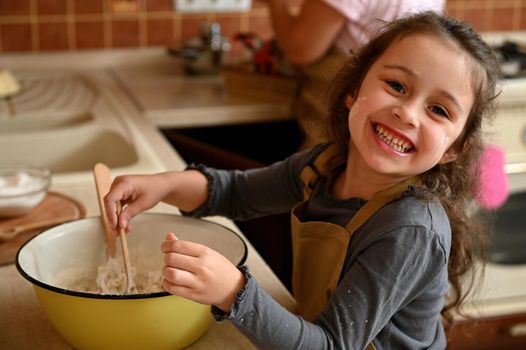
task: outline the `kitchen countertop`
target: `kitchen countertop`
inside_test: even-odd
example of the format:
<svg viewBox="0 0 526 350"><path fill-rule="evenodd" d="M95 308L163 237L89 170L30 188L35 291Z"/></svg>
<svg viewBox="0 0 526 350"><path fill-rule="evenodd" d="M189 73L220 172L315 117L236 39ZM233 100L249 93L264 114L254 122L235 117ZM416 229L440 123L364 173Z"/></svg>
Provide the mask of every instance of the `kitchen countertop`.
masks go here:
<svg viewBox="0 0 526 350"><path fill-rule="evenodd" d="M218 75L204 76L185 76L177 72L180 68L180 62L176 62L172 59L168 60L164 59L159 62L155 69L146 66L142 69L128 68L115 68L113 72L123 84L138 107L143 113L147 119L157 126L163 128L183 128L204 127L235 124L256 123L286 120L291 118L291 114L287 105L279 105L238 98L229 95L225 88L222 77Z"/></svg>
<svg viewBox="0 0 526 350"><path fill-rule="evenodd" d="M0 266L0 338L0 349L72 349L53 328L39 305L30 283L20 276L14 264ZM111 169L114 176L126 173L150 173L168 170L181 170L186 166L181 158L164 139L152 122L146 119L144 114L117 83L100 88L106 98L111 98L119 115L125 116L126 127L132 138L138 153L138 160L136 164ZM110 74L111 67L129 68L152 64L150 55L142 56L140 50L111 52L64 53L25 55L1 55L0 65L15 70L41 70L50 71L77 70L81 72L95 72L94 76L105 72ZM242 236L249 249L246 263L254 276L276 301L292 311L295 307L294 300L288 291L250 243L230 220L218 217L207 218L232 229ZM86 217L99 215L99 211L95 188L91 172L81 171L80 172L53 174L51 190L74 198L86 207ZM249 349L253 348L249 341L228 322L214 323L205 335L188 349ZM178 213L177 209L161 203L150 210L150 212ZM103 124L105 120L95 120Z"/></svg>
<svg viewBox="0 0 526 350"><path fill-rule="evenodd" d="M290 106L243 99L229 95L225 89L221 75L188 76L183 74L182 60L170 56L161 48L142 48L138 49L117 49L109 51L89 51L61 53L17 54L0 56L0 66L5 65L11 69L25 69L36 66L45 69L62 69L64 65L64 57L67 57L67 69L108 69L112 75L120 81L137 108L150 122L159 127L195 127L285 120L291 119Z"/></svg>

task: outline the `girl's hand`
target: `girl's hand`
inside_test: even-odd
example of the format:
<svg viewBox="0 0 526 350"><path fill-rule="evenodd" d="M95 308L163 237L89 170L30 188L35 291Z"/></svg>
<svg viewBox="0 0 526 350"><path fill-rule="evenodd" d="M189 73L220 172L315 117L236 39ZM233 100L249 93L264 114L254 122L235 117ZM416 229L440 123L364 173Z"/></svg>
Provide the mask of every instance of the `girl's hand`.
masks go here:
<svg viewBox="0 0 526 350"><path fill-rule="evenodd" d="M228 314L237 294L243 287L245 283L244 275L224 256L210 248L200 244L186 241L178 240L173 233L169 233L160 248L165 255L164 260L165 265L162 272L163 276L163 286L169 293L181 296L199 303L214 305Z"/></svg>
<svg viewBox="0 0 526 350"><path fill-rule="evenodd" d="M109 192L105 197L105 207L109 222L114 228L119 227L123 227L129 232L131 228L129 224L130 220L137 215L151 208L161 201L162 201L186 211L191 211L197 208L206 201L208 194L208 180L201 172L194 170L176 171L159 173L151 175L134 175L120 176L116 177L112 184ZM119 217L117 217L116 209L119 202L125 207Z"/></svg>
<svg viewBox="0 0 526 350"><path fill-rule="evenodd" d="M162 178L163 174L157 174L153 175L135 175L119 176L114 179L109 192L104 199L105 207L109 222L114 228L119 227L124 227L128 232L131 228L129 223L132 218L142 212L151 208L163 199L166 195L166 187ZM127 205L123 210L121 215L117 218L117 206L119 202L123 205Z"/></svg>

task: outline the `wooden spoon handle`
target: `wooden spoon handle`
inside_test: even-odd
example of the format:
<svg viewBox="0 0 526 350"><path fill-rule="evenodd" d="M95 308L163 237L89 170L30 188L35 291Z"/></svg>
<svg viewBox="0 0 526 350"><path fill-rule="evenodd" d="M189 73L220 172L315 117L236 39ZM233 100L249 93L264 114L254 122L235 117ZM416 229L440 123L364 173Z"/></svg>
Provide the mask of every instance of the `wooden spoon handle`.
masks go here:
<svg viewBox="0 0 526 350"><path fill-rule="evenodd" d="M111 185L111 174L109 169L106 165L101 163L97 163L94 167L93 171L96 187L99 206L101 214L101 219L105 236L107 247L107 253L108 257L113 258L115 257L116 248L115 245L115 236L114 232L110 226L107 217L103 199L105 195L109 192Z"/></svg>
<svg viewBox="0 0 526 350"><path fill-rule="evenodd" d="M76 219L78 217L75 215L68 215L34 222L11 227L0 228L0 242L10 240L18 234L30 230L42 228L59 224Z"/></svg>
<svg viewBox="0 0 526 350"><path fill-rule="evenodd" d="M134 285L129 254L127 242L126 233L124 228L120 227L119 232L123 257L126 276L126 289L125 294L131 294ZM117 210L119 214L122 212L123 207L119 202Z"/></svg>

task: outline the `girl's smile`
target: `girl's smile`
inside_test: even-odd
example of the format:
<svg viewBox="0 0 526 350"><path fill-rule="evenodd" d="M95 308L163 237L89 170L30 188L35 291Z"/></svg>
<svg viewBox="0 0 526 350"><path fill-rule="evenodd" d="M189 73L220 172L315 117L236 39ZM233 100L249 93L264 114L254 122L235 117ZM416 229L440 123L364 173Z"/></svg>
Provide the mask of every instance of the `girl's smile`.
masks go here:
<svg viewBox="0 0 526 350"><path fill-rule="evenodd" d="M385 147L386 146L397 154L403 156L410 152L415 150L414 146L411 141L404 136L390 129L386 126L379 123L373 123L373 127L378 137L377 139L381 147Z"/></svg>

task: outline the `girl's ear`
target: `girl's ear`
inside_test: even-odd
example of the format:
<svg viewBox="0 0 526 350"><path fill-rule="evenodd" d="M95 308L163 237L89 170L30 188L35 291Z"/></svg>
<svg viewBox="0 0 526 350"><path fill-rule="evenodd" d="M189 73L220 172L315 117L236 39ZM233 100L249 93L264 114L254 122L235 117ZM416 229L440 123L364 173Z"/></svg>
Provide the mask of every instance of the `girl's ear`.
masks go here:
<svg viewBox="0 0 526 350"><path fill-rule="evenodd" d="M473 140L471 139L467 140L462 145L461 142L462 137L459 137L450 147L444 154L439 162L439 164L445 164L453 161L457 159L457 158L461 151L463 155L464 154L468 152L472 146L471 145Z"/></svg>
<svg viewBox="0 0 526 350"><path fill-rule="evenodd" d="M351 109L351 108L354 103L354 97L349 93L346 97L345 101L346 105L349 108L347 109Z"/></svg>
<svg viewBox="0 0 526 350"><path fill-rule="evenodd" d="M450 148L450 149L446 151L439 162L439 164L445 164L450 162L456 160L458 153L454 148Z"/></svg>

